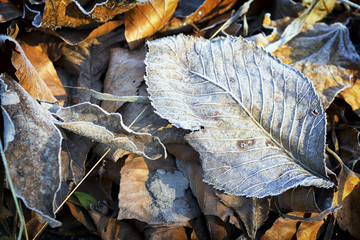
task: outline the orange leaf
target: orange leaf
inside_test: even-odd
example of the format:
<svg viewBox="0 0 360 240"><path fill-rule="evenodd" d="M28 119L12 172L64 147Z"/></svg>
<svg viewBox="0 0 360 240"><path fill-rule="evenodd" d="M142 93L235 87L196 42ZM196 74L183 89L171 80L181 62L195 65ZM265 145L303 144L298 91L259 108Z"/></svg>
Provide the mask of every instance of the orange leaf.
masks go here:
<svg viewBox="0 0 360 240"><path fill-rule="evenodd" d="M12 63L16 70L17 70L15 74L18 79L20 84L33 98L41 100L53 102L57 101L53 95L48 87L42 79L34 67L26 56L23 50L19 44L16 40L10 37L6 36L1 36L0 41L0 45L4 47L7 42L12 42L16 45L15 50L12 55Z"/></svg>
<svg viewBox="0 0 360 240"><path fill-rule="evenodd" d="M162 28L169 20L173 14L177 6L179 0L150 0L145 4L139 5L125 13L125 35L126 39L129 44L130 48L135 48L142 41L138 41L146 38L152 35Z"/></svg>

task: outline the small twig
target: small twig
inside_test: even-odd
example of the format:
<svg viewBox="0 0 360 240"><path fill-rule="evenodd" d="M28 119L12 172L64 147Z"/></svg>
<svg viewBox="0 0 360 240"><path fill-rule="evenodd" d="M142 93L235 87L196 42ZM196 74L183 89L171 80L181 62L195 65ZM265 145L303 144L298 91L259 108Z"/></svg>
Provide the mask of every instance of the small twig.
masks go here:
<svg viewBox="0 0 360 240"><path fill-rule="evenodd" d="M128 127L129 128L133 127L132 126L138 119L146 110L150 105L149 103L139 114L132 122Z"/></svg>
<svg viewBox="0 0 360 240"><path fill-rule="evenodd" d="M103 159L111 149L110 147L97 162L89 171L82 179L79 183L79 184L74 187L74 188L63 201L60 205L55 211L54 213L56 214L63 206L66 202L78 188L82 183L92 172ZM37 233L34 237L33 240L37 239L42 233L46 228L48 225L48 223L45 223Z"/></svg>
<svg viewBox="0 0 360 240"><path fill-rule="evenodd" d="M87 92L88 93L93 97L99 100L115 101L132 102L138 102L149 103L149 98L146 96L118 96L106 93L101 93L94 90L83 87L78 87L66 86L62 86L66 88L71 88Z"/></svg>
<svg viewBox="0 0 360 240"><path fill-rule="evenodd" d="M320 221L324 220L324 218L330 214L335 212L339 210L342 206L333 206L323 211L316 215L317 216L307 218L299 217L287 214L285 214L281 213L281 216L285 218L288 218L292 220L305 221Z"/></svg>

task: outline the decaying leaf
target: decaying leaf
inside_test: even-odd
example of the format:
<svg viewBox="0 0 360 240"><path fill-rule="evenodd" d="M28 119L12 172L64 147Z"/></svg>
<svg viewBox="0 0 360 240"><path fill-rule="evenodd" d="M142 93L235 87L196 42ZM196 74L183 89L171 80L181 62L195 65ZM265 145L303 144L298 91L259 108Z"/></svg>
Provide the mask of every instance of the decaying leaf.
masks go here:
<svg viewBox="0 0 360 240"><path fill-rule="evenodd" d="M325 223L323 221L313 222L299 222L299 221L286 218L278 218L272 227L262 236L261 240L276 240L291 239L295 238L301 240L306 240L310 239L315 240L320 236L319 231L320 227ZM291 212L290 214L294 216L301 217L305 216L303 212ZM316 213L312 213L311 217L316 215Z"/></svg>
<svg viewBox="0 0 360 240"><path fill-rule="evenodd" d="M138 5L125 13L125 36L130 48L134 48L138 46L140 42L138 41L149 37L155 33L165 25L169 20L173 14L179 1L180 0L149 0L146 4Z"/></svg>
<svg viewBox="0 0 360 240"><path fill-rule="evenodd" d="M174 226L175 227L167 226L165 227L147 228L144 233L145 237L145 239L152 240L169 239L176 240L180 240L187 239L187 235L184 227Z"/></svg>
<svg viewBox="0 0 360 240"><path fill-rule="evenodd" d="M336 23L331 25L327 25L322 23L318 23L313 26L307 24L307 30L299 34L291 41L274 52L274 55L281 59L284 63L289 64L293 67L301 71L304 75L309 77L312 82L322 101L324 107L326 110L337 94L344 89L349 87L358 79L360 79L360 72L358 68L360 57L350 39L348 29L340 23Z"/></svg>
<svg viewBox="0 0 360 240"><path fill-rule="evenodd" d="M200 208L202 212L205 216L215 216L224 222L228 221L233 224L238 228L240 228L240 224L234 213L232 209L222 203L216 195L216 191L214 188L203 181L203 176L201 166L196 160L188 161L184 160L184 161L177 159L177 165L178 169L188 176L191 190L193 194L197 199Z"/></svg>
<svg viewBox="0 0 360 240"><path fill-rule="evenodd" d="M145 53L145 49L142 48L131 52L126 49L119 48L111 49L111 53L109 65L104 84L104 92L107 93L119 96L133 96L137 95L137 88L143 80L143 77L145 73L145 67L144 63ZM109 112L114 112L120 107L124 104L124 102L104 101L100 104L102 108Z"/></svg>
<svg viewBox="0 0 360 240"><path fill-rule="evenodd" d="M14 79L19 79L20 84L33 98L46 101L55 102L56 100L49 89L27 57L19 44L16 40L8 36L0 35L0 45L4 46L4 44L11 42L16 46L13 50L12 57L11 61L16 70L16 77L18 77Z"/></svg>
<svg viewBox="0 0 360 240"><path fill-rule="evenodd" d="M101 76L106 72L107 67L110 56L110 49L114 47L118 47L118 43L125 40L121 32L124 30L120 28L109 33L96 38L85 41L75 46L67 46L63 48L63 65L67 70L67 72L73 74L69 81L69 85L73 85L74 80L73 79L75 75L77 77L76 86L79 87L83 87L100 92L102 89L102 83L100 80ZM94 101L90 94L82 91L79 91L77 95L72 97L74 103Z"/></svg>
<svg viewBox="0 0 360 240"><path fill-rule="evenodd" d="M271 195L277 195L295 186L313 186L327 188L334 186L327 178L324 162L325 134L325 114L320 101L310 81L297 71L281 63L266 52L241 38L221 38L213 41L180 35L148 42L149 51L146 58L147 72L146 81L153 105L157 113L170 121L173 125L194 131L186 136L187 141L199 152L204 172L204 180L229 194L260 198Z"/></svg>
<svg viewBox="0 0 360 240"><path fill-rule="evenodd" d="M48 87L54 97L63 105L67 98L66 92L62 85L62 84L59 78L52 62L49 58L47 51L51 44L38 44L34 45L30 43L23 41L19 41L20 44L26 56L31 63L32 64L42 80L43 80ZM49 38L48 40L55 45L56 40ZM28 38L32 38L29 36L28 34ZM31 34L35 35L34 33Z"/></svg>
<svg viewBox="0 0 360 240"><path fill-rule="evenodd" d="M217 194L221 201L227 206L233 209L237 213L244 224L248 235L251 239L255 239L257 231L263 224L266 220L268 216L270 207L270 202L268 198L264 198L260 199L256 198L250 198L239 196L224 194Z"/></svg>
<svg viewBox="0 0 360 240"><path fill-rule="evenodd" d="M159 159L155 161L148 161L131 153L126 160L123 167L120 172L121 176L119 196L119 212L118 219L137 219L153 226L160 225L171 225L175 224L179 226L186 226L188 221L196 217L200 214L196 201L188 189L189 183L187 179L180 171L175 170L175 161L172 159Z"/></svg>
<svg viewBox="0 0 360 240"><path fill-rule="evenodd" d="M9 143L5 155L8 162L10 172L17 196L23 200L26 206L40 214L42 218L52 226L59 226L61 223L56 220L54 215L56 194L60 186L60 150L62 138L60 132L53 123L51 114L43 109L20 85L10 78L3 76L2 79L11 91L16 92L20 100L18 103L9 105L2 106L9 115L14 125L15 133L15 137L13 141Z"/></svg>
<svg viewBox="0 0 360 240"><path fill-rule="evenodd" d="M360 221L360 208L358 204L360 197L360 175L354 172L347 167L343 164L341 164L341 171L339 175L339 191L335 192L333 204L335 206L342 206L342 208L338 210L336 214L336 218L338 223L341 228L348 231L352 235L356 238L360 238L360 231L359 227Z"/></svg>
<svg viewBox="0 0 360 240"><path fill-rule="evenodd" d="M108 113L98 106L90 103L82 103L74 106L59 109L55 114L62 120L56 122L57 125L63 128L71 131L79 135L87 137L99 142L107 144L113 147L122 149L145 157L154 160L160 158L162 155L166 157L166 149L158 138L146 133L136 133L125 126L122 120L122 116L118 113Z"/></svg>
<svg viewBox="0 0 360 240"><path fill-rule="evenodd" d="M90 1L66 0L58 1L46 0L42 18L39 22L42 28L46 28L55 29L64 27L77 28L75 27L89 28L93 28L96 23L103 23L108 21L118 14L120 14L136 6L136 1L129 1L125 0L117 1L113 0L99 1Z"/></svg>
<svg viewBox="0 0 360 240"><path fill-rule="evenodd" d="M182 27L183 27L189 24L196 23L208 20L227 11L227 10L231 9L231 7L237 2L233 0L206 0L197 8L198 9L184 18L174 18L169 22L165 28L167 30L176 29ZM183 5L186 4L190 4L185 2ZM191 1L192 3L195 1ZM186 7L185 10L187 10Z"/></svg>

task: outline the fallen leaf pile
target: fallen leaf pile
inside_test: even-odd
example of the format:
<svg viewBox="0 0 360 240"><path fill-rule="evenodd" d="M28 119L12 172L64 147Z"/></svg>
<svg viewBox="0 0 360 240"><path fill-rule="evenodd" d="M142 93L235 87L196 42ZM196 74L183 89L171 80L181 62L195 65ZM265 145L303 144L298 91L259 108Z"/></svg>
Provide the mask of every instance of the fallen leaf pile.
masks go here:
<svg viewBox="0 0 360 240"><path fill-rule="evenodd" d="M360 10L359 1L348 3L331 0L296 1L288 0L207 0L203 1L167 0L27 1L0 0L0 76L1 134L0 239L51 239L58 238L115 239L360 239L360 188L360 133Z"/></svg>

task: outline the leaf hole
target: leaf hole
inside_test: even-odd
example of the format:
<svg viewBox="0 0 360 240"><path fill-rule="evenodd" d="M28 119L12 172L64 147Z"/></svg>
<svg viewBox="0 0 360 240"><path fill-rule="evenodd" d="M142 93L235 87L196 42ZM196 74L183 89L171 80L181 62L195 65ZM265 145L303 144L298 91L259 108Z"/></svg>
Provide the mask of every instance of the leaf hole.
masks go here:
<svg viewBox="0 0 360 240"><path fill-rule="evenodd" d="M315 108L312 112L313 114L313 115L317 116L319 113Z"/></svg>

